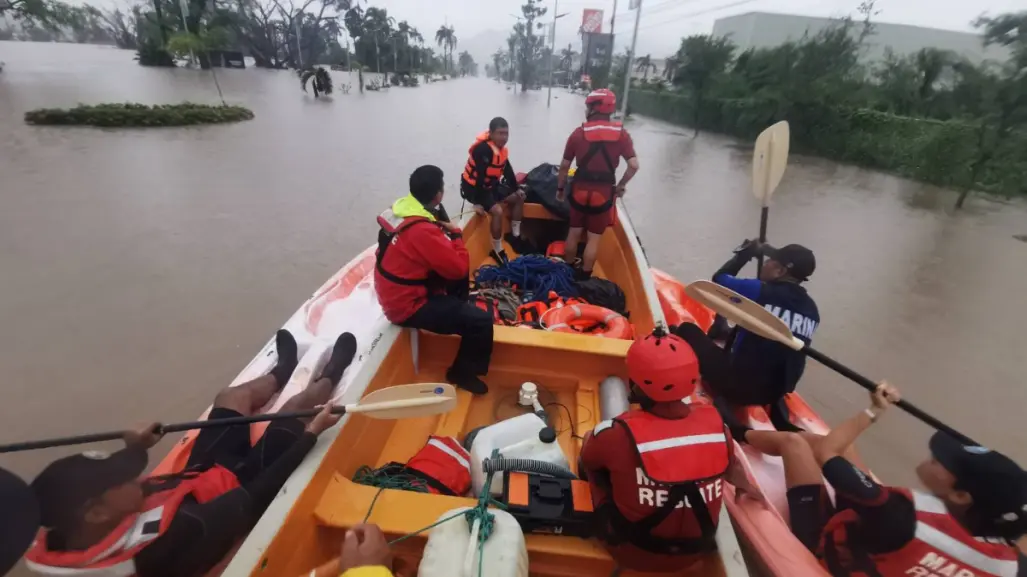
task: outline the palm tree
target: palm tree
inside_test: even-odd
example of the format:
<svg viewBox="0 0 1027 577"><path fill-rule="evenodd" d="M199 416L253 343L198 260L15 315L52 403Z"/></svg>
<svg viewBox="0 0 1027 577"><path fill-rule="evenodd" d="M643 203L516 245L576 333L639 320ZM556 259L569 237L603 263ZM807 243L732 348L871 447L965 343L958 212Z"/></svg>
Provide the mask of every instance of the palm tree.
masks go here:
<svg viewBox="0 0 1027 577"><path fill-rule="evenodd" d="M650 70L651 70L655 73L657 69L656 65L652 61L650 53L637 59L635 67L636 71L641 71L643 74L643 82L647 81L647 77Z"/></svg>
<svg viewBox="0 0 1027 577"><path fill-rule="evenodd" d="M665 67L663 73L663 77L669 82L673 83L675 78L679 62L679 58L675 55L665 58Z"/></svg>
<svg viewBox="0 0 1027 577"><path fill-rule="evenodd" d="M438 45L443 48L446 61L445 64L445 70L448 72L453 50L457 45L457 39L454 28L450 26L442 25L436 33L435 38ZM448 56L446 56L448 50Z"/></svg>
<svg viewBox="0 0 1027 577"><path fill-rule="evenodd" d="M574 58L578 53L573 49L570 43L566 49L561 50L560 57L560 69L570 72Z"/></svg>
<svg viewBox="0 0 1027 577"><path fill-rule="evenodd" d="M411 27L409 31L409 38L423 48L424 39L420 32L414 27ZM414 63L414 56L417 51L411 49L411 70L414 70L416 67Z"/></svg>
<svg viewBox="0 0 1027 577"><path fill-rule="evenodd" d="M386 10L374 7L369 7L364 15L364 26L365 30L373 35L376 55L376 72L381 73L379 38L387 39L390 35L392 27L395 23L395 19L389 16Z"/></svg>
<svg viewBox="0 0 1027 577"><path fill-rule="evenodd" d="M505 54L501 49L497 49L497 51L492 55L493 61L496 77L496 81L499 82L501 78L501 67Z"/></svg>

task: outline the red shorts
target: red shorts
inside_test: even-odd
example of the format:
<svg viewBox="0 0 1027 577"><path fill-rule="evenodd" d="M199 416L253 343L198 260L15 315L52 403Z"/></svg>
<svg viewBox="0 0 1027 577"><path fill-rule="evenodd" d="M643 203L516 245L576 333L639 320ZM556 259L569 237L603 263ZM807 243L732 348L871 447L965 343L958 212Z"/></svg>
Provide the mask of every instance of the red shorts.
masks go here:
<svg viewBox="0 0 1027 577"><path fill-rule="evenodd" d="M593 234L601 234L614 223L614 217L615 205L599 214L588 213L578 210L571 204L569 215L569 227L574 228L583 228ZM606 193L579 189L570 193L577 194L576 200L583 204L595 205L600 204L599 200L605 200L612 191Z"/></svg>

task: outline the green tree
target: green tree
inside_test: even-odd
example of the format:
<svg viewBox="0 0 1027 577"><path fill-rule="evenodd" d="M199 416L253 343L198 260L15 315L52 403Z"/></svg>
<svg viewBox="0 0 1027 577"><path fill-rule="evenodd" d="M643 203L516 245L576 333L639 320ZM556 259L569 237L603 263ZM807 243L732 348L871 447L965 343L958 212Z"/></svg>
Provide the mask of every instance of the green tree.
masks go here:
<svg viewBox="0 0 1027 577"><path fill-rule="evenodd" d="M505 57L505 53L501 49L497 49L497 50L492 56L493 61L493 65L495 73L496 81L499 82L501 78L502 63L503 63Z"/></svg>
<svg viewBox="0 0 1027 577"><path fill-rule="evenodd" d="M459 55L458 61L460 72L462 76L471 75L476 75L477 65L471 55L467 51L463 51Z"/></svg>
<svg viewBox="0 0 1027 577"><path fill-rule="evenodd" d="M643 82L647 81L649 72L651 71L655 73L657 70L657 66L652 62L651 54L647 54L639 58L635 62L635 71L643 73Z"/></svg>
<svg viewBox="0 0 1027 577"><path fill-rule="evenodd" d="M526 3L521 6L522 18L515 24L513 29L517 44L517 50L516 57L520 65L520 80L523 90L527 90L528 86L533 84L535 73L543 59L544 38L535 34L535 30L544 27L543 23L537 21L547 13L547 8L542 5L543 0L526 0Z"/></svg>
<svg viewBox="0 0 1027 577"><path fill-rule="evenodd" d="M437 30L435 35L435 39L438 46L443 49L444 63L444 70L448 73L450 69L450 64L452 60L452 52L457 45L458 41L453 27L444 25Z"/></svg>
<svg viewBox="0 0 1027 577"><path fill-rule="evenodd" d="M695 35L683 39L676 56L679 63L675 82L685 86L690 90L694 109L694 130L698 135L701 110L715 79L726 72L734 51L734 45L725 37L716 38L709 35Z"/></svg>

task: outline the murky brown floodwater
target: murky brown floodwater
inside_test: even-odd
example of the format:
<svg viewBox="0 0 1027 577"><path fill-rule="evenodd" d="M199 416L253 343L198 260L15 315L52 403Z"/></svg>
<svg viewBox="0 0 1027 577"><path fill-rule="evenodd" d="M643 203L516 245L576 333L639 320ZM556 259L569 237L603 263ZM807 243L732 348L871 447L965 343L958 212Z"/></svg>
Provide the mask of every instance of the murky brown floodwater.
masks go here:
<svg viewBox="0 0 1027 577"><path fill-rule="evenodd" d="M497 114L510 119L512 160L519 171L559 157L567 133L582 120L582 99L559 91L547 111L544 91L516 95L491 81L468 79L382 93L339 95L330 103L302 94L294 73L253 69L219 71L227 100L254 108L256 120L231 126L135 131L28 127L21 117L30 108L110 101L217 101L209 72L139 68L129 52L91 46L0 43L0 135L0 367L3 373L2 441L104 430L147 419L187 420L197 415L319 283L375 239L375 215L406 189L407 175L417 164L436 163L447 171L450 206L458 201L457 182L470 140ZM815 250L820 265L810 285L824 319L816 341L818 348L869 374L891 378L912 401L966 433L1027 463L1027 445L1021 423L1027 396L1023 327L1027 325L1027 246L1012 235L1027 233L1027 204L974 198L962 213L950 212L954 194L873 172L817 159L795 157L775 198L769 234L774 243L802 242ZM640 118L630 124L642 165L626 199L652 263L685 280L709 276L742 239L757 232L759 210L749 191L750 155L734 141ZM888 482L914 483L911 465L925 453L926 427L897 411L865 435L861 447L871 466ZM814 364L799 389L831 423L863 409L867 397L857 386ZM3 457L0 464L29 477L60 452L55 450Z"/></svg>

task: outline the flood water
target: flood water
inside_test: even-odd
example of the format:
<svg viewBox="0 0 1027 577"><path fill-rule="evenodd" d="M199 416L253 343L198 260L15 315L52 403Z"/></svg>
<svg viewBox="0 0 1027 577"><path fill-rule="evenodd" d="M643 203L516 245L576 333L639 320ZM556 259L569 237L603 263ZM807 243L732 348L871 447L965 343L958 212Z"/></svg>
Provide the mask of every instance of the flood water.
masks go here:
<svg viewBox="0 0 1027 577"><path fill-rule="evenodd" d="M0 369L3 373L2 442L121 428L135 422L192 420L325 278L375 239L375 216L406 190L408 174L417 164L434 163L446 170L449 211L459 204L458 181L471 140L496 115L511 121L511 160L518 171L559 159L567 133L582 121L582 97L556 90L548 110L545 92L514 93L491 80L466 79L380 93L338 95L330 102L301 93L295 73L255 69L218 71L226 100L253 108L256 119L233 125L197 128L111 131L86 128L40 128L24 125L21 115L31 108L112 101L216 103L218 97L209 73L190 70L154 70L135 65L130 52L91 46L0 42L0 158ZM772 206L768 238L776 244L799 242L815 250L819 266L809 285L824 318L816 339L816 347L871 376L891 379L917 405L978 440L1027 463L1027 445L1020 420L1027 401L1027 365L1022 328L1027 325L1027 245L1012 236L1027 233L1027 203L972 197L965 210L952 213L953 193L830 161L794 156ZM686 280L710 276L740 241L757 233L759 209L750 192L750 153L734 140L636 117L629 124L642 167L625 198L652 264ZM926 454L927 427L896 410L863 436L859 448L881 479L894 484L914 484L913 464ZM812 362L799 391L833 424L868 405L862 389ZM31 477L61 450L4 456L0 465Z"/></svg>

